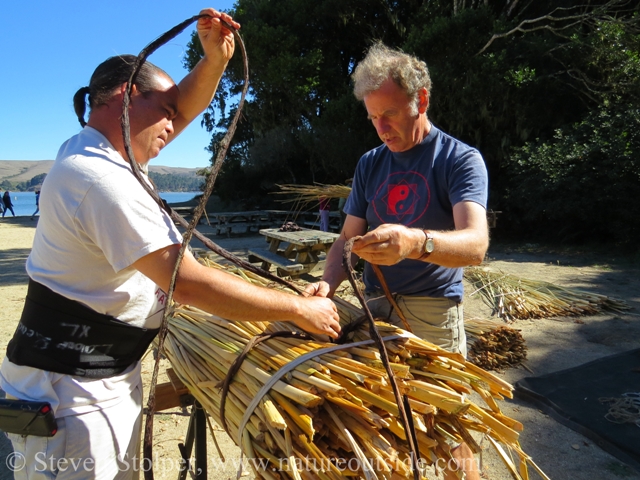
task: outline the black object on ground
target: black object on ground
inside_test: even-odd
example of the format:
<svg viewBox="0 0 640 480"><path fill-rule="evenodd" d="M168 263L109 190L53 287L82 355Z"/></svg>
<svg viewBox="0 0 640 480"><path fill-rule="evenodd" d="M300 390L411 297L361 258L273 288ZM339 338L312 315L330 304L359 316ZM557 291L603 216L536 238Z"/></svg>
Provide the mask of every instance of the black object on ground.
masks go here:
<svg viewBox="0 0 640 480"><path fill-rule="evenodd" d="M515 384L515 397L533 403L562 424L590 439L604 450L636 470L640 471L640 420L636 422L613 423L609 414L611 403L603 399L634 398L640 391L640 348L596 360L577 367L537 377L526 377Z"/></svg>

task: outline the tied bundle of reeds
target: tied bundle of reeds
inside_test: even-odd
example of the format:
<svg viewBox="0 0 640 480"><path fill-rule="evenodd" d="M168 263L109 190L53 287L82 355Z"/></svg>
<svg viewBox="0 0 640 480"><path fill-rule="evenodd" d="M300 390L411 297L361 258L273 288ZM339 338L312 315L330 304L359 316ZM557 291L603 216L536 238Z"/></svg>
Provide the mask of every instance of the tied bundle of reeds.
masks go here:
<svg viewBox="0 0 640 480"><path fill-rule="evenodd" d="M347 198L351 191L351 187L343 185L332 185L315 183L314 185L301 185L291 184L277 185L281 190L273 193L278 194L284 194L291 195L291 198L282 200L282 202L298 202L302 204L314 203L318 203L320 197L333 198Z"/></svg>
<svg viewBox="0 0 640 480"><path fill-rule="evenodd" d="M502 371L507 368L516 367L524 363L527 356L527 348L523 337L519 330L507 326L500 321L476 319L465 319L464 325L468 344L468 360L478 366L486 370Z"/></svg>
<svg viewBox="0 0 640 480"><path fill-rule="evenodd" d="M527 279L484 267L470 267L465 269L464 277L477 289L469 296L479 293L485 302L493 309L492 313L507 321L565 316L576 316L596 314L604 310L610 310L619 312L631 308L625 302L613 298L576 289L562 287L549 282Z"/></svg>
<svg viewBox="0 0 640 480"><path fill-rule="evenodd" d="M405 432L399 421L399 412L384 368L366 328L354 330L348 344L339 345L322 341L296 338L270 338L249 350L226 394L225 423L221 417L221 384L231 365L254 336L278 330L297 330L291 323L232 322L186 306L177 306L173 312L165 345L166 354L179 378L220 425L226 424L233 439L242 449L260 479L336 480L345 476L366 479L396 479L413 478ZM477 453L480 448L470 432L482 433L498 451L516 479L528 478L527 465L533 466L543 478L547 478L519 446L518 439L523 425L501 413L497 401L512 397L512 386L462 358L388 324L377 323L391 357L393 371L401 389L408 397L423 465L442 467L451 460L450 445L464 441ZM363 313L358 307L336 298L342 323L351 322ZM264 281L234 267L234 271L252 283ZM485 403L484 407L470 401L466 395L476 391ZM519 458L514 464L512 454Z"/></svg>

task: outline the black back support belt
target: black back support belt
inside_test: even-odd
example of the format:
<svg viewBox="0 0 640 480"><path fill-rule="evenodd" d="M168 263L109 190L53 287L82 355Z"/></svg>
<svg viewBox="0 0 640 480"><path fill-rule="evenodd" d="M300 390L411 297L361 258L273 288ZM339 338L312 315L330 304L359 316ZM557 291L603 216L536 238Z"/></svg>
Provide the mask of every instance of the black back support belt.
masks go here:
<svg viewBox="0 0 640 480"><path fill-rule="evenodd" d="M132 326L109 315L101 314L82 304L54 292L45 286L30 279L26 300L20 322L7 348L7 357L13 363L59 373L95 378L106 378L120 374L136 361L140 360L159 329L149 329Z"/></svg>

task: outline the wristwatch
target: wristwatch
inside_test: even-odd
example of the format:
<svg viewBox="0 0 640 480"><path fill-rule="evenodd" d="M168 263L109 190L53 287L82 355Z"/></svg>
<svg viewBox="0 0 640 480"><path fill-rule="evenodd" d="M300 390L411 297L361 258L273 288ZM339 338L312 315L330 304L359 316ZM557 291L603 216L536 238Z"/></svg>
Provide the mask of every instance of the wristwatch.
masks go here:
<svg viewBox="0 0 640 480"><path fill-rule="evenodd" d="M425 234L425 241L423 245L423 254L419 258L419 260L423 260L427 257L434 251L435 247L433 235L427 230L422 230Z"/></svg>

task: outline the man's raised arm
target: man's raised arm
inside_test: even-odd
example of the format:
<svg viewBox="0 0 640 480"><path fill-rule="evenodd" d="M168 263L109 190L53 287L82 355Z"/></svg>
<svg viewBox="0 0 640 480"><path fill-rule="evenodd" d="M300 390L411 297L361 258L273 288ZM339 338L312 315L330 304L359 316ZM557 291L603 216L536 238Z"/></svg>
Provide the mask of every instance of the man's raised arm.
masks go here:
<svg viewBox="0 0 640 480"><path fill-rule="evenodd" d="M228 15L217 11L212 8L202 9L201 14L207 14L211 16L200 18L197 23L197 30L205 55L194 68L178 85L180 93L178 104L178 116L173 120L174 132L170 137L169 142L175 137L191 122L208 107L213 98L225 69L234 52L235 46L233 32L221 24L220 18L237 29L241 26Z"/></svg>

